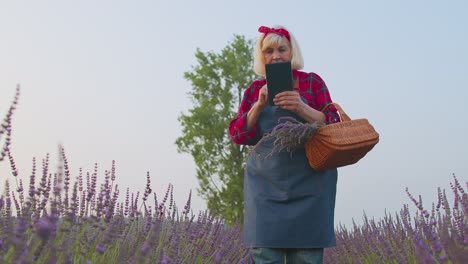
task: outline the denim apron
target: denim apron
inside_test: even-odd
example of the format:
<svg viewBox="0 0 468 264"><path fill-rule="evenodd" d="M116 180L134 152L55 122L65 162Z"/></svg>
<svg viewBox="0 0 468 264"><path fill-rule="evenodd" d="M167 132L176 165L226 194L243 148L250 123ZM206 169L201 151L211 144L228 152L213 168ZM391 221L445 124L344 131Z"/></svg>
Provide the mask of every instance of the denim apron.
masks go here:
<svg viewBox="0 0 468 264"><path fill-rule="evenodd" d="M250 153L246 162L244 185L245 212L244 225L244 242L246 247L253 248L257 247L280 248L319 248L335 246L334 219L334 213L337 177L337 170L333 169L321 172L314 171L308 163L304 147L291 152L284 151L271 155L273 144L272 140L257 144L254 150ZM258 122L260 136L270 132L278 123L279 118L288 116L304 122L301 118L292 112L280 108L276 106L267 106L261 112Z"/></svg>

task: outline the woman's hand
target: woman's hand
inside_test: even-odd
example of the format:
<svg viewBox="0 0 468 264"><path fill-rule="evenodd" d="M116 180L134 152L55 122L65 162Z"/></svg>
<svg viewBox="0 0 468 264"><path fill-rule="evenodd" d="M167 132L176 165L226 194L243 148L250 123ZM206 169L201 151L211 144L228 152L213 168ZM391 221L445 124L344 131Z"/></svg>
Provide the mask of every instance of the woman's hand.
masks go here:
<svg viewBox="0 0 468 264"><path fill-rule="evenodd" d="M256 103L253 106L249 111L247 115L247 128L250 129L257 123L259 117L261 112L263 109L268 103L268 94L267 85L265 84L260 90L259 92L259 96Z"/></svg>
<svg viewBox="0 0 468 264"><path fill-rule="evenodd" d="M259 92L259 95L257 103L261 110L262 109L268 104L268 91L267 84L266 84L264 85L263 85Z"/></svg>
<svg viewBox="0 0 468 264"><path fill-rule="evenodd" d="M297 114L304 108L305 104L301 99L301 98L300 94L296 91L285 91L276 95L273 101L276 105L283 109L291 111Z"/></svg>

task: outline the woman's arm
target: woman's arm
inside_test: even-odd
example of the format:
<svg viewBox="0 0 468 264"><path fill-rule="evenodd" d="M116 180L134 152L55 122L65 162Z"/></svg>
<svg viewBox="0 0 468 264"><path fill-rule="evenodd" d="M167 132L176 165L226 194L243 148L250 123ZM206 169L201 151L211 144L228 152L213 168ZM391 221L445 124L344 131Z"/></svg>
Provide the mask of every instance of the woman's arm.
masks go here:
<svg viewBox="0 0 468 264"><path fill-rule="evenodd" d="M314 76L306 79L308 83L304 84L308 87L311 87L312 93L306 98L308 103L305 103L301 98L299 92L295 91L287 91L279 94L273 99L274 103L284 109L289 110L297 114L307 122L310 123L316 122L329 123L339 122L340 119L334 106L329 107L324 113L320 111L324 106L332 102L328 89L322 79L317 74L311 73L309 74ZM316 110L313 106L317 108Z"/></svg>
<svg viewBox="0 0 468 264"><path fill-rule="evenodd" d="M230 122L229 127L229 131L232 141L237 144L250 145L254 145L258 142L259 138L257 134L257 124L258 118L260 114L262 105L257 102L259 91L262 86L262 81L254 81L245 91L237 114L235 118Z"/></svg>
<svg viewBox="0 0 468 264"><path fill-rule="evenodd" d="M314 89L315 99L315 105L317 106L318 110L322 110L324 107L333 102L330 95L329 91L325 83L322 78L318 75L314 73L310 73L310 75L314 75L315 85L313 86L317 88ZM323 113L325 117L324 123L329 124L339 122L341 120L336 107L332 105L326 109Z"/></svg>
<svg viewBox="0 0 468 264"><path fill-rule="evenodd" d="M309 123L318 122L325 122L326 118L325 114L313 108L304 102L301 98L300 94L296 91L288 91L278 94L273 100L275 104L279 106L283 109L292 111Z"/></svg>
<svg viewBox="0 0 468 264"><path fill-rule="evenodd" d="M326 119L326 115L322 112L314 109L305 103L301 100L302 104L300 104L296 113L301 117L308 123L312 123L317 122L324 123Z"/></svg>
<svg viewBox="0 0 468 264"><path fill-rule="evenodd" d="M267 101L268 95L267 84L263 85L259 92L259 96L257 101L252 107L249 111L247 115L247 129L249 129L253 127L257 122L261 112L266 105L267 105Z"/></svg>

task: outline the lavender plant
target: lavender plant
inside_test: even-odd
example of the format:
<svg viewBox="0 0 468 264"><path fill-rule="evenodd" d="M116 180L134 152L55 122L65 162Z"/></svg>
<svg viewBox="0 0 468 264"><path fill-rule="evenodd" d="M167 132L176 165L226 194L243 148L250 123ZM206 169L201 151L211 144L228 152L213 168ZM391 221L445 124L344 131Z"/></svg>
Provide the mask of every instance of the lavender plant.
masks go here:
<svg viewBox="0 0 468 264"><path fill-rule="evenodd" d="M139 193L132 193L127 189L124 203L119 201L119 186L113 183L115 176L115 161L110 170L105 171L104 182L98 187L97 180L98 168L96 164L92 174L87 173L86 185L82 180L83 172L81 168L74 182L70 180L70 194L65 202L66 166L50 174L48 156L42 162L42 177L36 182L37 173L36 162L34 158L27 192L22 188L12 188L9 181L5 182L4 192L0 199L0 258L2 263L245 263L249 255L241 242L241 226L228 227L221 218L215 217L207 211L199 212L197 218L190 209L191 193L180 215L173 198L173 185L169 185L160 202L151 190L149 173L146 182L145 193L141 199ZM325 263L466 263L468 255L468 232L466 214L468 207L467 191L454 175L451 189L455 198L451 206L444 189L438 189L438 200L429 211L424 208L421 197L416 198L407 191L408 196L418 210L411 217L409 205L405 204L399 213L394 215L386 213L383 219L377 220L364 216L364 223L360 226L354 224L351 229L341 226L336 229L337 247L326 249ZM63 147L61 153L63 162L67 160Z"/></svg>
<svg viewBox="0 0 468 264"><path fill-rule="evenodd" d="M116 167L113 160L111 170L105 170L103 183L98 186L98 167L96 163L93 171L84 173L80 168L77 176L73 179L65 149L59 146L60 161L56 171L52 173L49 167L49 154L38 164L36 158L32 158L32 168L27 186L23 186L23 180L19 175L11 149L11 118L18 102L19 92L18 86L15 98L0 128L0 139L3 145L0 158L8 157L15 187L11 186L10 179L5 181L3 193L0 197L0 263L242 263L246 261L247 253L240 240L240 226L227 227L222 219L214 216L207 211L199 213L197 220L191 209L191 191L181 215L173 199L173 185L169 186L162 201L158 202L156 194L152 192L150 172L146 176L146 186L140 201L140 192L134 193L127 189L124 203L119 201L120 187L115 183ZM154 198L154 203L149 202L152 193ZM40 170L37 165L42 165Z"/></svg>
<svg viewBox="0 0 468 264"><path fill-rule="evenodd" d="M416 213L412 218L410 214L409 205L405 204L399 214L391 215L386 213L382 220L368 219L364 214L364 222L362 226L353 225L351 229L341 226L336 230L337 246L326 250L325 263L468 263L468 227L467 223L468 201L468 181L464 189L454 174L451 186L454 196L453 206L449 202L445 190L438 189L438 199L437 204L432 204L431 209L424 209L421 196L417 199L407 190L408 196L417 209Z"/></svg>
<svg viewBox="0 0 468 264"><path fill-rule="evenodd" d="M0 156L0 162L3 161L10 146L11 142L11 129L12 117L17 106L20 93L20 86L18 85L16 89L16 92L13 101L10 106L4 119L0 126L0 149L1 147Z"/></svg>
<svg viewBox="0 0 468 264"><path fill-rule="evenodd" d="M60 148L61 164L55 173L49 173L48 155L43 161L42 178L37 182L36 163L34 158L27 192L21 187L13 191L7 179L4 192L0 200L0 259L1 263L241 263L246 262L247 252L241 243L240 226L228 227L221 218L215 216L206 211L200 212L197 219L191 210L191 192L181 214L173 198L173 186L169 185L163 199L158 203L156 194L151 190L150 173L147 174L145 192L141 199L139 193L131 193L127 190L125 204L119 201L119 186L113 182L115 178L115 161L110 170L105 171L104 182L98 187L97 181L98 169L96 164L93 172L87 179L86 186L82 182L82 168L73 182L64 149ZM150 196L153 193L154 203L150 203Z"/></svg>
<svg viewBox="0 0 468 264"><path fill-rule="evenodd" d="M64 148L59 148L60 164L55 172L51 172L49 153L42 159L33 158L29 184L24 185L11 152L11 117L18 101L19 86L15 98L0 129L0 140L4 139L1 158L8 157L15 186L11 186L10 179L5 181L3 192L0 196L0 263L207 263L247 263L248 253L241 242L241 225L227 226L222 218L217 217L207 211L199 212L196 217L191 208L191 191L180 215L173 196L173 185L169 185L161 200L152 190L150 172L146 176L146 184L143 194L126 189L124 201L119 200L120 189L116 182L116 166L114 160L110 169L104 171L103 183L98 185L98 165L89 173L80 169L74 178ZM353 224L352 229L341 225L336 230L337 246L325 250L325 263L468 263L468 227L467 223L468 199L468 182L463 186L454 175L450 185L455 199L450 203L445 190L438 188L438 200L430 209L424 208L421 196L415 197L406 189L407 195L417 209L412 217L408 203L397 214L386 213L381 220L369 219L365 214L363 225ZM320 124L303 124L293 119L285 118L275 129L262 140L275 140L275 151L294 151L319 129Z"/></svg>
<svg viewBox="0 0 468 264"><path fill-rule="evenodd" d="M276 153L280 152L285 150L292 153L296 149L303 147L309 138L316 134L317 130L325 124L317 122L311 123L303 123L292 117L283 117L278 119L278 124L273 128L271 132L264 135L252 150L255 152L259 146L261 146L264 142L271 141L273 142L273 148L271 152L266 156Z"/></svg>

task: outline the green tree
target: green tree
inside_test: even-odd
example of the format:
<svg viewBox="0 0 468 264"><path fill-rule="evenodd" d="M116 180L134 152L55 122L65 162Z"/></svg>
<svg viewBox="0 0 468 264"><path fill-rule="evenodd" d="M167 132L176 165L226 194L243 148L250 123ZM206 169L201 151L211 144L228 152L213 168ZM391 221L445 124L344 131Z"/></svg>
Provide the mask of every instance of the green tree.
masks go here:
<svg viewBox="0 0 468 264"><path fill-rule="evenodd" d="M249 86L256 76L252 69L253 61L253 40L248 40L243 36L235 35L233 40L218 53L212 52L203 52L198 49L195 54L198 63L189 71L184 73L184 77L191 83L192 90L189 94L193 104L188 114L182 113L178 119L183 128L183 135L176 140L179 153L183 152L192 154L196 164L196 174L199 182L198 191L202 198L206 200L208 209L214 213L223 216L227 223L232 224L238 220L243 221L243 190L244 164L248 149L244 146L233 144L228 133L228 126L230 121L236 114L243 95L243 90Z"/></svg>

